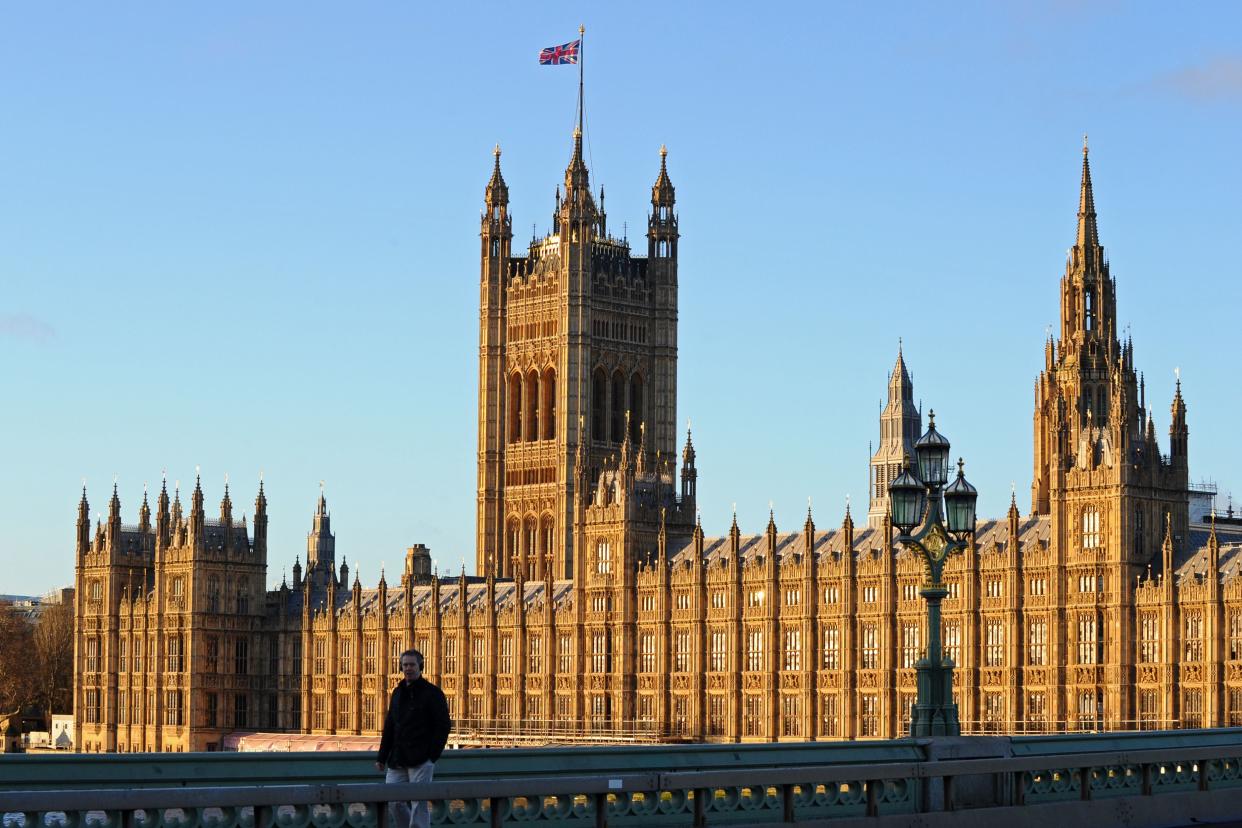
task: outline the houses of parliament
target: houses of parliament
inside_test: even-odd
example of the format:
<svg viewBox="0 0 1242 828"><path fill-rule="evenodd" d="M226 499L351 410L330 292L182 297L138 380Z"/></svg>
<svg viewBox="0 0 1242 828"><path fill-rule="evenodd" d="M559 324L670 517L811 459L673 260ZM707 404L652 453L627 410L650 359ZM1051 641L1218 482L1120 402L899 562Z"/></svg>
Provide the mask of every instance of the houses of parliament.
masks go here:
<svg viewBox="0 0 1242 828"><path fill-rule="evenodd" d="M197 479L184 508L179 490L143 498L136 524L125 524L115 485L105 519L92 525L84 489L76 530L75 724L80 747L95 752L216 750L236 730L378 736L401 650L415 646L426 655L428 676L445 690L458 728L719 742L883 738L903 735L915 695L915 666L926 640L921 563L893 542L886 488L923 428L904 354L897 353L870 470L867 520L856 524L848 508L828 529L817 526L809 509L803 525L745 535L736 523L710 537L698 521L696 452L690 435L676 433L679 218L663 148L654 184L644 252L609 233L603 191L593 192L577 131L548 235L515 252L508 194L497 148L480 223L477 575L441 578L425 546L410 548L400 577L365 588L336 557L329 509L322 493L291 580L268 590L267 502L261 482L250 521L236 518L229 488L210 517ZM1242 528L1237 521L1190 520L1187 411L1179 384L1173 396L1167 451L1156 434L1131 340L1119 338L1114 281L1099 238L1088 155L1084 147L1076 234L1059 287L1060 329L1045 342L1045 366L1035 382L1032 505L980 523L971 544L947 563L942 642L955 665L955 697L966 732L1042 732L1242 725Z"/></svg>

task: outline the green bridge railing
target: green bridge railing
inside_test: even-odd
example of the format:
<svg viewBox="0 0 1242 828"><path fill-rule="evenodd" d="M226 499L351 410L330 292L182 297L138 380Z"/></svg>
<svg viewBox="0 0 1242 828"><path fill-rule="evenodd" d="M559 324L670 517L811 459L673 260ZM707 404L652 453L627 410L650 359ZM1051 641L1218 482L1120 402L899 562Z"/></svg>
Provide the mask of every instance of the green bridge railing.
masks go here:
<svg viewBox="0 0 1242 828"><path fill-rule="evenodd" d="M384 825L388 799L431 800L433 824L500 825L536 822L601 826L748 825L779 823L948 824L957 815L1002 819L1014 826L1067 820L1098 825L1117 821L1121 813L1129 825L1165 825L1242 816L1242 729L1023 737L973 737L878 742L467 750L446 752L437 766L435 783L382 785L367 753L118 754L0 756L0 828L374 828Z"/></svg>

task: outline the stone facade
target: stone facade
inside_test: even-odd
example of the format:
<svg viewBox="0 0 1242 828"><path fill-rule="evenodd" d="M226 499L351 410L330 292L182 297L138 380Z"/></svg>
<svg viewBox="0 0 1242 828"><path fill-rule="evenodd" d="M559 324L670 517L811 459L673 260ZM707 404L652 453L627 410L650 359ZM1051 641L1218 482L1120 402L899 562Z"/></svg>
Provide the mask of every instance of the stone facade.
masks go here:
<svg viewBox="0 0 1242 828"><path fill-rule="evenodd" d="M424 546L409 549L400 582L367 590L336 557L326 501L320 496L308 539L306 571L266 594L266 505L260 485L252 531L232 520L227 485L219 520L207 521L197 482L187 517L162 488L153 524L145 497L137 526L123 526L114 489L107 524L90 525L84 491L78 519L75 726L86 750L210 750L233 728L376 735L403 648L423 650L429 676L446 690L458 729L480 732L733 741L880 738L902 735L915 694L915 665L926 639L921 562L892 543L885 482L922 427L904 357L898 356L871 466L868 526L856 530L848 508L837 528L823 532L808 513L801 529L743 535L737 524L709 539L696 518L696 451L687 432L679 469L674 466L677 220L665 161L654 186L646 259L607 233L602 190L596 207L577 137L551 234L512 257L508 195L497 159L486 193L482 232L478 525L478 577L439 578ZM968 733L1242 725L1242 521L1190 523L1187 506L1187 425L1179 381L1173 400L1168 456L1160 452L1131 342L1116 338L1115 287L1098 236L1089 167L1084 153L1077 238L1061 283L1061 334L1046 345L1046 366L1036 383L1033 510L1024 518L1013 501L1002 519L981 521L972 544L947 564L943 642L955 664L955 697Z"/></svg>

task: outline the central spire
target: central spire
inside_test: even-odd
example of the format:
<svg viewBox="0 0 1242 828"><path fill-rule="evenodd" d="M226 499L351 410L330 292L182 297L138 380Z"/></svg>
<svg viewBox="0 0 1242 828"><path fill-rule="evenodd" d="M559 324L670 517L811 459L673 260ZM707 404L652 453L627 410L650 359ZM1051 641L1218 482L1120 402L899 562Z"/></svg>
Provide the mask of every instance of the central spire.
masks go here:
<svg viewBox="0 0 1242 828"><path fill-rule="evenodd" d="M1089 149L1086 136L1084 134L1082 174L1080 190L1080 203L1077 218L1077 229L1076 246L1086 249L1092 249L1099 246L1099 242L1096 211L1094 205L1092 184L1089 163Z"/></svg>

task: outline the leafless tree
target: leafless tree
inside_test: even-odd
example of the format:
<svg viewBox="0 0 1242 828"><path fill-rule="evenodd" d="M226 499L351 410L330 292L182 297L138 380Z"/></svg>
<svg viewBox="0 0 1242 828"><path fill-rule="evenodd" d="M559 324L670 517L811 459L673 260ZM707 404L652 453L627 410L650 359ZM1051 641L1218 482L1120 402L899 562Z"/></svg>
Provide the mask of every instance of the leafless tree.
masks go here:
<svg viewBox="0 0 1242 828"><path fill-rule="evenodd" d="M34 630L34 644L37 657L38 683L37 695L46 715L72 712L73 654L73 606L68 603L45 604Z"/></svg>
<svg viewBox="0 0 1242 828"><path fill-rule="evenodd" d="M0 718L19 714L38 699L38 659L34 642L34 630L27 620L8 603L0 603Z"/></svg>

